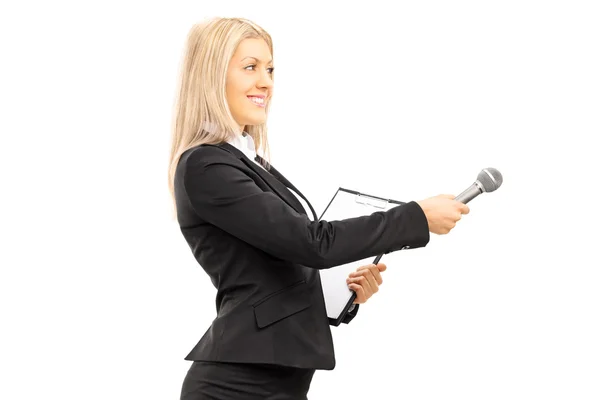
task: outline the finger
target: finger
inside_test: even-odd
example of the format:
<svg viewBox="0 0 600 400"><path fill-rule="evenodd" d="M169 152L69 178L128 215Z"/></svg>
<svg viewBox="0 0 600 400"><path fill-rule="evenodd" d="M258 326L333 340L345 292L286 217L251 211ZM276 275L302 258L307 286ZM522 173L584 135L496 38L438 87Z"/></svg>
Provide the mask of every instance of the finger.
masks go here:
<svg viewBox="0 0 600 400"><path fill-rule="evenodd" d="M377 271L377 275L379 275L379 279L381 279L381 277L378 270L376 266L371 266L373 267L360 271L363 275L364 279L365 278L368 285L368 289L369 289L371 294L377 293L379 289L379 282L373 272L373 268Z"/></svg>
<svg viewBox="0 0 600 400"><path fill-rule="evenodd" d="M354 279L357 279L357 281L353 283L356 283L363 287L364 294L366 299L368 299L377 291L377 287L373 287L373 283L364 275L363 276L359 276ZM369 270L365 272L369 273Z"/></svg>
<svg viewBox="0 0 600 400"><path fill-rule="evenodd" d="M374 293L378 291L378 284L370 268L366 268L352 273L350 276L353 277L359 277L364 279L364 284L362 280L360 283L367 289ZM372 267L376 268L375 266Z"/></svg>
<svg viewBox="0 0 600 400"><path fill-rule="evenodd" d="M381 285L383 281L382 278L381 274L378 267L375 265L373 265L373 266L369 268L369 270L374 279L377 286Z"/></svg>
<svg viewBox="0 0 600 400"><path fill-rule="evenodd" d="M375 265L373 264L369 264L361 266L356 270L358 271L370 268L371 267Z"/></svg>
<svg viewBox="0 0 600 400"><path fill-rule="evenodd" d="M450 194L441 194L440 197L445 198L451 199L455 199L455 196Z"/></svg>
<svg viewBox="0 0 600 400"><path fill-rule="evenodd" d="M358 285L362 287L363 289L364 294L367 299L371 297L373 293L373 289L371 288L371 284L369 283L367 278L363 276L358 276L356 277L348 278L347 281L348 284L353 283Z"/></svg>
<svg viewBox="0 0 600 400"><path fill-rule="evenodd" d="M468 214L470 210L468 206L462 202L456 201L456 210L462 214Z"/></svg>
<svg viewBox="0 0 600 400"><path fill-rule="evenodd" d="M387 269L387 265L384 263L380 263L378 264L377 265L377 266L380 272L382 272L386 270Z"/></svg>
<svg viewBox="0 0 600 400"><path fill-rule="evenodd" d="M367 299L365 297L363 288L359 285L354 283L350 283L348 288L352 290L356 293L356 297L353 303L356 304L361 304L365 303Z"/></svg>
<svg viewBox="0 0 600 400"><path fill-rule="evenodd" d="M373 271L374 268L377 272L377 275L379 275L379 279L381 279L381 274L380 276L379 271L376 266L372 266L374 267L369 269L365 271L365 273L364 277L367 278L367 282L369 282L369 286L371 289L371 293L377 293L379 290L379 282Z"/></svg>
<svg viewBox="0 0 600 400"><path fill-rule="evenodd" d="M358 268L357 273L361 274L369 279L369 282L372 282L369 276L363 271L369 271L373 276L378 286L382 283L382 278L380 272L379 266L378 266L374 264L369 264L371 265L363 266ZM386 267L384 264L384 271Z"/></svg>

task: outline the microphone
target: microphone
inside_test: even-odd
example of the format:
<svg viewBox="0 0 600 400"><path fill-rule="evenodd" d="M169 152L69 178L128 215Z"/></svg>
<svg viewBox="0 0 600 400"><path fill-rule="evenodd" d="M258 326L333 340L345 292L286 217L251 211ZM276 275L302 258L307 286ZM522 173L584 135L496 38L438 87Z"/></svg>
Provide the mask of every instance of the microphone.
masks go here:
<svg viewBox="0 0 600 400"><path fill-rule="evenodd" d="M472 185L454 199L465 204L484 192L492 192L498 189L502 184L503 178L500 172L494 168L485 168L478 174L477 179Z"/></svg>

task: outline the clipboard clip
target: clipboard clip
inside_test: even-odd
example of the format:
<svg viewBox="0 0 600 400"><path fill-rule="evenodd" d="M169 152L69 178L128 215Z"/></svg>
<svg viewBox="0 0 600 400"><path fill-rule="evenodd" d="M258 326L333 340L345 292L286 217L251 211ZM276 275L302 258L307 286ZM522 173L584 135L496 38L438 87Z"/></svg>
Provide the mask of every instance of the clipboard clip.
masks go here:
<svg viewBox="0 0 600 400"><path fill-rule="evenodd" d="M389 202L388 200L383 199L365 195L363 194L357 194L355 198L355 202L361 204L378 208L385 209Z"/></svg>

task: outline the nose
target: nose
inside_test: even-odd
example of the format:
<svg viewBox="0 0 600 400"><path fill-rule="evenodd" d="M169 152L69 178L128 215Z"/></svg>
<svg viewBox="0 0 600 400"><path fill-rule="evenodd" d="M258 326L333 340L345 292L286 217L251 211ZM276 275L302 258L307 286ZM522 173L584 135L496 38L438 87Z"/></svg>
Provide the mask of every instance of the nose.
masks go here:
<svg viewBox="0 0 600 400"><path fill-rule="evenodd" d="M269 73L268 70L264 69L260 75L257 85L260 88L268 89L268 90L272 89L273 85L273 81L272 77Z"/></svg>

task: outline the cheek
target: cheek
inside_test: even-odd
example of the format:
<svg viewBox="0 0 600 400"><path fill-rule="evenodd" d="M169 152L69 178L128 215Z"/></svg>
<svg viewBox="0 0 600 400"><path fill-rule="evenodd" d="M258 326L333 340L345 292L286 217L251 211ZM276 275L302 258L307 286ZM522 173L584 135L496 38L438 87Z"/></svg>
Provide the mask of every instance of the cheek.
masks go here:
<svg viewBox="0 0 600 400"><path fill-rule="evenodd" d="M234 88L237 94L241 96L245 96L250 93L255 85L255 81L250 77L246 76L240 76L236 79L235 83L235 87Z"/></svg>
<svg viewBox="0 0 600 400"><path fill-rule="evenodd" d="M231 102L232 101L235 99L236 92L237 92L235 84L235 82L230 82L229 80L226 84L226 92L227 100Z"/></svg>
<svg viewBox="0 0 600 400"><path fill-rule="evenodd" d="M232 96L236 94L239 90L240 82L240 78L235 73L231 73L227 75L225 87L226 87L226 92L228 96Z"/></svg>
<svg viewBox="0 0 600 400"><path fill-rule="evenodd" d="M231 85L226 87L226 94L229 102L234 103L239 103L241 100L242 96L244 96L244 91L242 87L241 88L239 84L235 85Z"/></svg>
<svg viewBox="0 0 600 400"><path fill-rule="evenodd" d="M238 114L243 106L243 102L242 94L239 88L235 86L231 85L232 86L226 86L226 100L232 113Z"/></svg>

